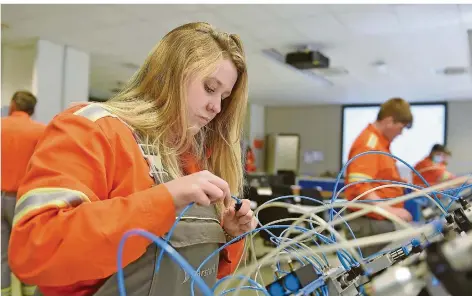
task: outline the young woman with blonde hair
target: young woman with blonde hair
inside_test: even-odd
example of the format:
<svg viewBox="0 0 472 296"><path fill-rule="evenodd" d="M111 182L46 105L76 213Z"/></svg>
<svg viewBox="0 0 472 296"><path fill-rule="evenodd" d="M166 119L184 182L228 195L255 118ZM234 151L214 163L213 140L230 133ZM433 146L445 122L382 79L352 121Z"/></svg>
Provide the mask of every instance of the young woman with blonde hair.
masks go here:
<svg viewBox="0 0 472 296"><path fill-rule="evenodd" d="M243 174L240 141L247 100L247 71L242 43L236 35L219 32L206 23L191 23L179 27L168 33L152 51L140 69L121 92L106 103L75 106L56 116L48 126L31 160L27 174L19 190L9 251L9 262L15 274L26 283L37 285L42 295L118 295L116 258L119 242L125 232L136 227L160 236L167 234L184 208L195 202L178 223L169 243L196 268L205 258L230 239L255 228L256 222L247 200L243 201L240 209L236 211L231 196L242 193ZM160 249L145 238L133 237L126 242L123 255L124 275L128 295L190 295L190 277L165 255L158 273L153 273ZM205 265L199 275L211 286L217 278L230 274L240 259L244 242L240 241L230 245Z"/></svg>

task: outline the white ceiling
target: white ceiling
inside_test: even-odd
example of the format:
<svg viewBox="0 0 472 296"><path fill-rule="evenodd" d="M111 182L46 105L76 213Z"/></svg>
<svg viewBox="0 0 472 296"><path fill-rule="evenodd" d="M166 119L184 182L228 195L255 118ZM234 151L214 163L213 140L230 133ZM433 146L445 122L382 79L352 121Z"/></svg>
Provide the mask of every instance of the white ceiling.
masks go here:
<svg viewBox="0 0 472 296"><path fill-rule="evenodd" d="M224 30L240 35L246 48L250 80L250 101L269 105L282 105L330 103L359 103L378 102L393 96L402 96L411 101L452 100L472 100L472 80L470 74L451 76L439 75L437 71L450 66L470 67L470 57L467 29L472 28L472 5L273 5L206 5L202 4L170 5L165 4L143 5L116 4L112 5L2 5L2 22L10 27L2 31L2 42L13 43L36 37L73 46L91 53L91 96L108 97L119 81L126 81L136 69L125 65L129 63L138 65L144 60L147 54L163 35L176 26L190 21L206 21ZM305 44L313 44L331 59L332 67L347 69L348 75L325 76L334 85L327 85L275 62L261 53L263 49L273 48L283 53L296 49ZM374 67L373 63L380 60L387 64L382 68Z"/></svg>

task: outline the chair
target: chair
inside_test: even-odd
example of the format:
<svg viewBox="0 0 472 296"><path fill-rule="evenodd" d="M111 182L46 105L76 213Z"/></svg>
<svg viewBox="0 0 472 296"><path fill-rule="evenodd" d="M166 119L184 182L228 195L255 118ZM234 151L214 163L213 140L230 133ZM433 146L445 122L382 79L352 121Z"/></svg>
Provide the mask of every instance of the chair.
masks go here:
<svg viewBox="0 0 472 296"><path fill-rule="evenodd" d="M295 185L296 181L296 175L294 171L288 170L278 170L277 173L277 175L282 176L284 185Z"/></svg>
<svg viewBox="0 0 472 296"><path fill-rule="evenodd" d="M303 196L312 198L321 202L323 201L323 199L321 193L318 189L314 188L301 188L300 191L300 195ZM315 206L319 206L321 204L307 199L301 199L301 202L299 202L303 205Z"/></svg>
<svg viewBox="0 0 472 296"><path fill-rule="evenodd" d="M293 191L291 187L292 186L284 185L273 185L271 186L272 194L275 197L288 196L293 195ZM294 199L292 198L287 198L280 201L287 202L293 204L295 203Z"/></svg>

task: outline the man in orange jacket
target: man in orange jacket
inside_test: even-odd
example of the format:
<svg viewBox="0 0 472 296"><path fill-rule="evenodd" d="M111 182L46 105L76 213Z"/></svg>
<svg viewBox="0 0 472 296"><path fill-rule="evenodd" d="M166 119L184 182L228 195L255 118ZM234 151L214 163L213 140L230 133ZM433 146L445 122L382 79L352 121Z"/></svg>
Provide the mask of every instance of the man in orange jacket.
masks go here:
<svg viewBox="0 0 472 296"><path fill-rule="evenodd" d="M43 133L45 126L32 120L31 116L34 112L37 101L36 97L29 92L25 91L18 91L13 96L10 105L9 116L1 119L1 139L2 143L1 156L1 183L2 223L1 227L2 231L1 237L2 243L2 282L1 280L2 295L9 295L11 292L11 282L10 269L8 265L8 248L18 188L21 180L25 175L28 163L36 145ZM22 289L23 295L32 295L33 290L30 286L23 285Z"/></svg>
<svg viewBox="0 0 472 296"><path fill-rule="evenodd" d="M409 103L400 98L392 98L381 105L376 121L365 128L355 140L349 152L349 161L357 155L369 151L379 151L391 154L390 145L393 140L402 133L403 129L411 127L413 119ZM400 175L396 164L396 160L390 156L378 154L369 154L358 157L348 165L346 173L346 185L350 183L366 180L390 180L404 182ZM352 221L351 226L356 237L363 237L393 231L395 230L394 224L380 215L372 213ZM403 195L403 189L398 187L388 187L373 191L363 197L362 199L376 200L387 198L394 198ZM369 190L384 184L386 184L381 182L363 182L348 187L345 192L347 199L352 200L361 194ZM390 207L383 207L388 211L406 221L411 221L412 217L408 211L404 209L403 202ZM384 246L375 245L361 248L364 256L368 256L382 249Z"/></svg>
<svg viewBox="0 0 472 296"><path fill-rule="evenodd" d="M451 152L444 146L440 144L435 144L432 148L428 156L426 157L418 163L414 167L421 175L431 186L454 178L456 176L447 170L448 159L451 155ZM413 184L424 187L427 185L415 174L413 174Z"/></svg>

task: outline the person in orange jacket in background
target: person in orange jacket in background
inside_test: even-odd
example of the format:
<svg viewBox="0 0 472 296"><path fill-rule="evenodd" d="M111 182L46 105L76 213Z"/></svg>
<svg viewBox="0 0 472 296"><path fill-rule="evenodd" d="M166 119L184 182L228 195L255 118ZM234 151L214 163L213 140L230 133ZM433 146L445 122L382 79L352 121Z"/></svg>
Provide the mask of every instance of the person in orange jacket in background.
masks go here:
<svg viewBox="0 0 472 296"><path fill-rule="evenodd" d="M392 98L381 105L376 121L365 128L356 139L352 145L349 154L349 160L361 153L369 151L379 151L391 154L390 145L394 139L402 133L403 129L411 127L413 120L413 116L411 112L409 103L401 98ZM355 159L348 166L346 172L346 185L355 182L366 180L390 180L394 181L405 182L401 177L394 158L386 155L376 154L366 154ZM365 216L352 221L351 226L356 237L364 237L389 232L395 230L394 224L379 214L370 213ZM372 200L398 197L404 194L403 188L397 187L388 187L373 191L362 198ZM345 193L348 200L352 200L361 194L369 190L384 184L379 182L364 182L351 186L346 189ZM406 221L411 221L413 216L405 209L403 203L388 207L384 207L384 209ZM364 256L368 256L382 249L386 245L374 245L361 248Z"/></svg>
<svg viewBox="0 0 472 296"><path fill-rule="evenodd" d="M451 152L444 146L440 144L435 144L432 148L429 155L422 160L418 163L414 167L428 183L432 186L445 181L455 178L455 175L448 171L447 168L448 159L451 155ZM419 186L426 187L426 184L415 174L413 174L413 184Z"/></svg>
<svg viewBox="0 0 472 296"><path fill-rule="evenodd" d="M18 91L12 97L9 108L9 116L5 117L1 119L1 141L2 145L1 154L1 210L2 221L1 228L2 254L1 295L10 295L12 281L10 269L8 263L8 246L12 225L17 193L21 180L25 175L28 163L38 142L44 131L45 125L35 121L30 117L33 115L37 101L36 97L28 91ZM21 285L23 295L33 295L34 288L27 285Z"/></svg>
<svg viewBox="0 0 472 296"><path fill-rule="evenodd" d="M37 285L42 295L118 295L117 278L117 252L120 240L128 230L137 228L165 237L184 208L194 203L178 223L169 243L195 268L209 255L229 240L255 228L257 224L247 199L237 212L231 194L238 196L243 187L243 167L240 140L247 102L247 69L241 40L235 35L217 31L207 23L190 23L174 29L161 40L122 91L106 102L75 106L56 116L48 126L31 160L28 172L19 190L10 245L10 265L18 277L28 283ZM156 259L161 250L149 240L141 237L131 237L125 245L122 262L127 295L190 295L190 278L167 254L163 257L159 272L154 274ZM217 279L233 273L242 255L244 239L228 246L204 265L199 274L211 288Z"/></svg>

